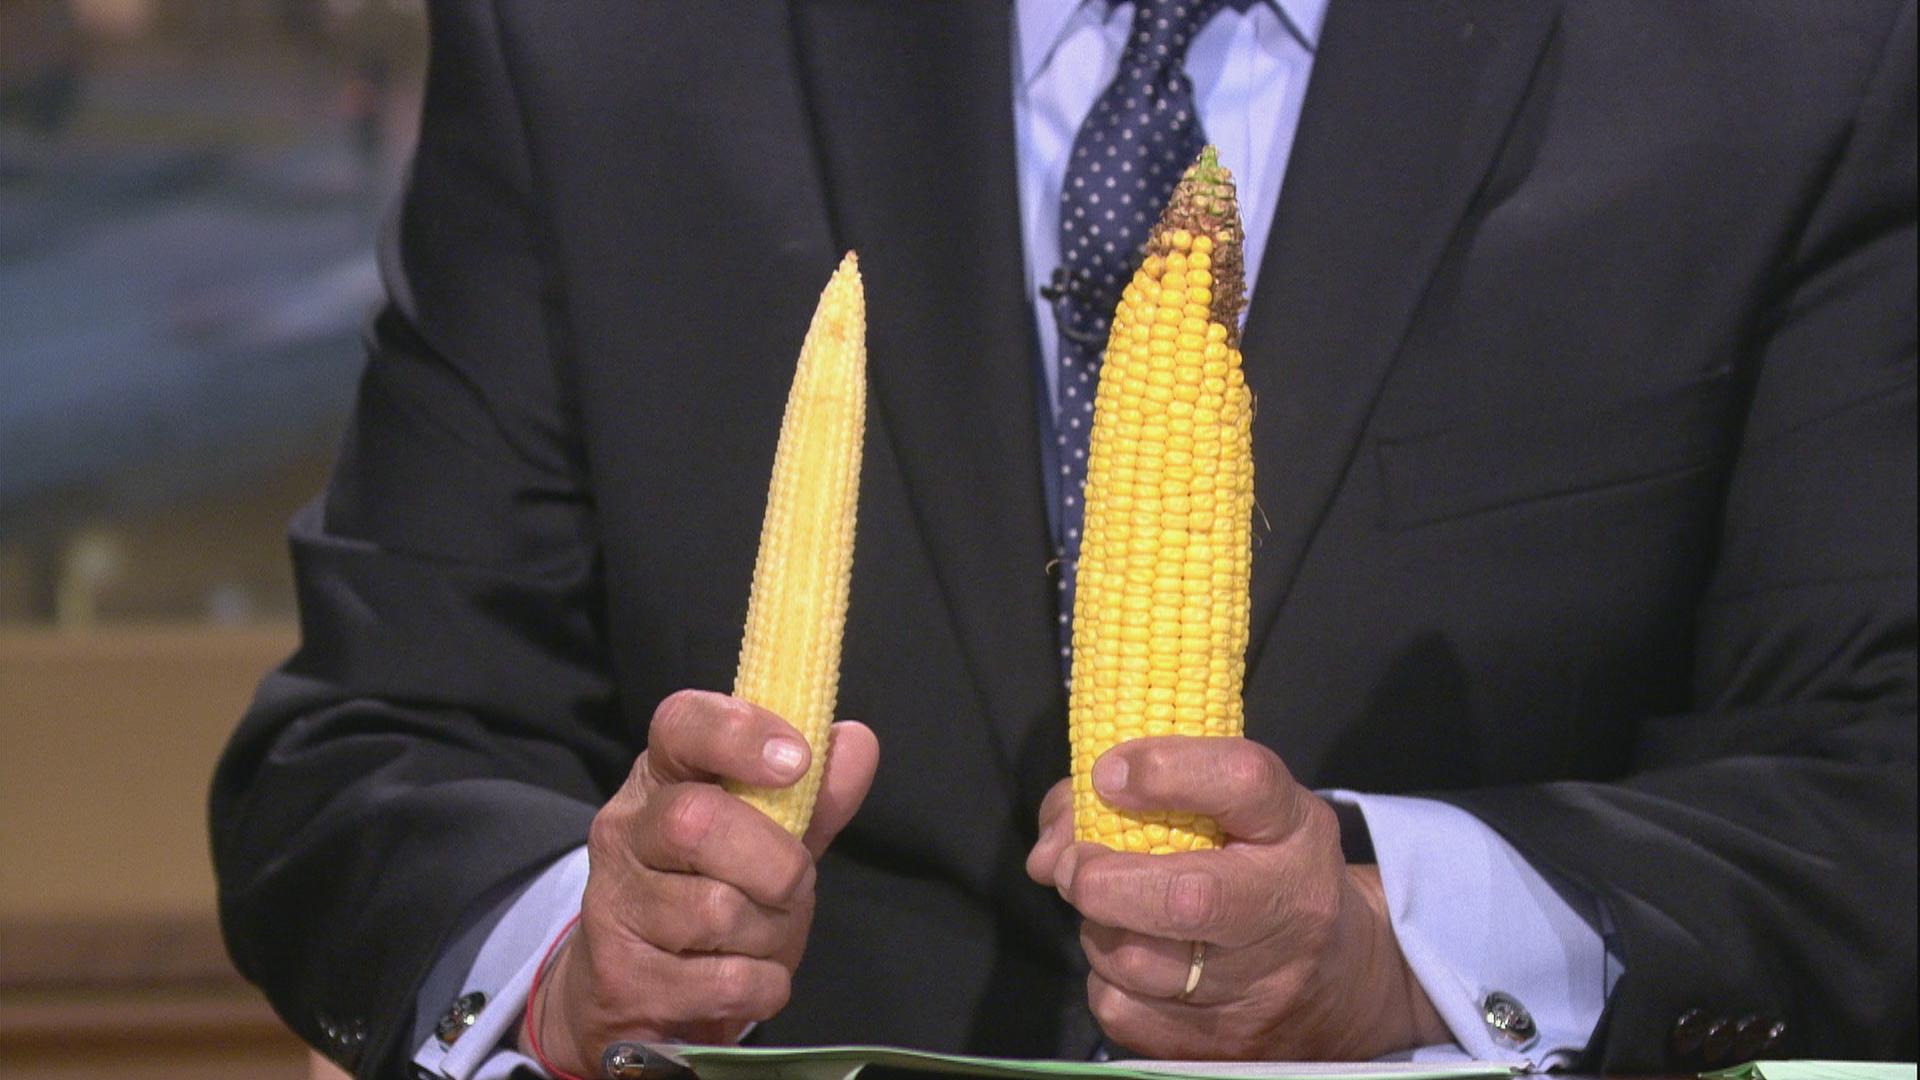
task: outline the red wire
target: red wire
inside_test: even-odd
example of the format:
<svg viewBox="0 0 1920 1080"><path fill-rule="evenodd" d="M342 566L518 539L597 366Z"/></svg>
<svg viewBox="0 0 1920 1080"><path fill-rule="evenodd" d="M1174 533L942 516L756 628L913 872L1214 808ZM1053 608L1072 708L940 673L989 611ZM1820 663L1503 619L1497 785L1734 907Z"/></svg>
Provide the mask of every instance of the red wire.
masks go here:
<svg viewBox="0 0 1920 1080"><path fill-rule="evenodd" d="M586 1079L561 1070L548 1059L539 1045L538 1026L534 1017L534 1011L540 987L546 973L547 966L559 945L567 939L579 921L581 915L575 914L548 945L537 967L529 991L525 1008L524 1021L527 1044L532 1056L540 1066L556 1080L584 1080Z"/></svg>

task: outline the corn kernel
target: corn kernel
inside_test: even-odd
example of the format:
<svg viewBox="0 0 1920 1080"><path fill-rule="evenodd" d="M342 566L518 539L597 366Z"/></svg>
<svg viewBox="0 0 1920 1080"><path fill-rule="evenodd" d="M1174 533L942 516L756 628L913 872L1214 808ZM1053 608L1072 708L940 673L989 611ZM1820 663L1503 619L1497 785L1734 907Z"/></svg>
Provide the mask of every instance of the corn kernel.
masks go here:
<svg viewBox="0 0 1920 1080"><path fill-rule="evenodd" d="M1115 743L1149 735L1237 735L1241 730L1252 502L1250 411L1237 345L1238 316L1245 297L1238 256L1241 233L1229 178L1209 150L1187 175L1149 241L1148 252L1117 309L1097 396L1084 499L1085 518L1074 626L1074 675L1070 695L1076 838L1139 852L1191 851L1217 846L1221 839L1216 823L1188 812L1122 812L1097 797L1086 770Z"/></svg>
<svg viewBox="0 0 1920 1080"><path fill-rule="evenodd" d="M805 737L813 751L808 774L789 788L763 789L731 784L727 786L797 836L805 834L828 756L850 579L865 410L866 362L864 294L855 256L849 252L823 292L801 350L778 440L733 693L786 719Z"/></svg>

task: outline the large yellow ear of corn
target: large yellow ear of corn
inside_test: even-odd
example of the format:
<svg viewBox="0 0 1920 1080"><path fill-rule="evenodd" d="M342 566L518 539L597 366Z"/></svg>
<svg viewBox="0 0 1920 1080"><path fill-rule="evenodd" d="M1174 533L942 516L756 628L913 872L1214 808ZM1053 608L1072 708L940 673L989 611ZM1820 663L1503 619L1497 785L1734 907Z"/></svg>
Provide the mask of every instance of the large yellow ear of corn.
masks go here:
<svg viewBox="0 0 1920 1080"><path fill-rule="evenodd" d="M813 751L808 775L790 788L766 789L727 785L798 837L807 829L828 755L828 739L835 706L843 630L849 594L865 411L866 363L864 294L855 256L849 252L825 288L804 342L783 417L756 562L733 695L773 711L802 732Z"/></svg>
<svg viewBox="0 0 1920 1080"><path fill-rule="evenodd" d="M1210 146L1184 175L1148 241L1146 256L1118 304L1097 386L1084 495L1084 522L1073 617L1070 710L1075 837L1124 851L1157 853L1218 847L1221 837L1216 822L1186 812L1122 812L1098 797L1090 777L1097 757L1124 740L1153 735L1238 736L1243 731L1242 684L1247 637L1253 496L1250 394L1242 375L1238 323L1244 300L1242 234L1233 182Z"/></svg>

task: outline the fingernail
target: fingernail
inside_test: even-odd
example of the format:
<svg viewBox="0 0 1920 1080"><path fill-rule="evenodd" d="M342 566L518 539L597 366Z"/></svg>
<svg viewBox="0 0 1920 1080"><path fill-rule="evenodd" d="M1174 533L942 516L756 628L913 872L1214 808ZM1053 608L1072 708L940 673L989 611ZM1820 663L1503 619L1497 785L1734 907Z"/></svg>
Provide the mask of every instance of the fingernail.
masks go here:
<svg viewBox="0 0 1920 1080"><path fill-rule="evenodd" d="M1094 785L1101 795L1110 797L1123 791L1127 782L1129 767L1127 760L1123 757L1109 752L1096 762L1093 769L1093 777Z"/></svg>
<svg viewBox="0 0 1920 1080"><path fill-rule="evenodd" d="M777 773L783 776L792 776L799 772L806 755L806 749L802 744L790 739L771 739L763 747L763 756L768 765Z"/></svg>
<svg viewBox="0 0 1920 1080"><path fill-rule="evenodd" d="M1055 872L1056 887L1062 897L1069 900L1074 873L1077 867L1078 851L1070 847L1056 863Z"/></svg>

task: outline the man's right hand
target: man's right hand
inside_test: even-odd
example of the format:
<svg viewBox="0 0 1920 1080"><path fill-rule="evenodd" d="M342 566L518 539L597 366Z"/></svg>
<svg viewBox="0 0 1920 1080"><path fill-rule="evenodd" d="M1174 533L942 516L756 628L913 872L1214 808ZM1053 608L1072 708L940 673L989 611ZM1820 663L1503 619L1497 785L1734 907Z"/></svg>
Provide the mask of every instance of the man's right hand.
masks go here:
<svg viewBox="0 0 1920 1080"><path fill-rule="evenodd" d="M869 790L878 760L877 739L862 723L844 722L833 725L830 754L810 828L802 841L721 786L722 779L763 787L786 787L805 774L811 757L805 741L780 717L743 701L716 693L683 690L662 701L652 719L648 749L638 757L625 784L596 816L588 835L589 871L578 928L551 958L529 1013L547 1060L576 1075L595 1076L604 1046L618 1039L723 1042L738 1039L748 1024L774 1016L788 1001L791 975L801 960L814 907L815 861L857 810Z"/></svg>

